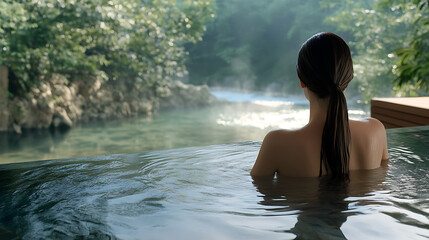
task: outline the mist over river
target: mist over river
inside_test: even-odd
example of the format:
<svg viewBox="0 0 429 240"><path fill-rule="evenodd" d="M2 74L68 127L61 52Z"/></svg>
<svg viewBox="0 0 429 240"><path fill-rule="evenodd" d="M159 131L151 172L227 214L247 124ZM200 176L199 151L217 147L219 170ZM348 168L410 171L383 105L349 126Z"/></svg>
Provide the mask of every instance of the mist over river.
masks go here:
<svg viewBox="0 0 429 240"><path fill-rule="evenodd" d="M267 132L274 129L281 128L295 129L305 125L309 118L308 101L302 96L278 97L261 93L254 93L225 90L211 90L212 94L222 101L211 106L198 108L175 109L158 113L151 116L143 116L105 122L96 122L77 125L65 133L48 131L50 130L25 132L21 135L1 133L0 138L0 164L87 156L123 153L133 153L154 150L221 144L250 141L261 141ZM368 117L369 113L365 106L349 101L349 115L351 119L356 119Z"/></svg>

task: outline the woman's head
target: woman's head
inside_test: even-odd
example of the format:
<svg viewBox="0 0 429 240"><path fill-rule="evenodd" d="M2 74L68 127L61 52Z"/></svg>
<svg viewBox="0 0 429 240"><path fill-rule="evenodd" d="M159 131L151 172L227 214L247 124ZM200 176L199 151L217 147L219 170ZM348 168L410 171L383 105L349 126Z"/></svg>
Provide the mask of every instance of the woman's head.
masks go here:
<svg viewBox="0 0 429 240"><path fill-rule="evenodd" d="M297 72L299 79L303 82L305 86L319 97L324 98L331 95L337 87L343 92L353 77L353 66L349 48L342 38L332 33L323 32L315 35L308 39L302 46L299 53L297 65Z"/></svg>
<svg viewBox="0 0 429 240"><path fill-rule="evenodd" d="M302 83L312 92L320 98L324 98L329 97L329 101L326 119L322 136L322 142L320 160L320 169L319 176L322 172L322 167L335 178L349 179L349 149L351 138L348 117L347 104L343 92L353 77L353 69L350 51L346 43L341 38L334 34L330 33L318 33L306 41L302 46L299 53L297 67L297 73Z"/></svg>

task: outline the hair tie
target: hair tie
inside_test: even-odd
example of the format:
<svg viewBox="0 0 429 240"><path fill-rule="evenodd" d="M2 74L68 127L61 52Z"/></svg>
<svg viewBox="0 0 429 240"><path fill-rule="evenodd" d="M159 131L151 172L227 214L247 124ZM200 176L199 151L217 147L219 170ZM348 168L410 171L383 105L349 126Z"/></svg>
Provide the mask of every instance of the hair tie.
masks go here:
<svg viewBox="0 0 429 240"><path fill-rule="evenodd" d="M331 88L330 89L330 94L338 93L342 92L341 88L336 84L332 84Z"/></svg>
<svg viewBox="0 0 429 240"><path fill-rule="evenodd" d="M335 87L338 92L343 92L341 88L340 89L339 85L335 84Z"/></svg>

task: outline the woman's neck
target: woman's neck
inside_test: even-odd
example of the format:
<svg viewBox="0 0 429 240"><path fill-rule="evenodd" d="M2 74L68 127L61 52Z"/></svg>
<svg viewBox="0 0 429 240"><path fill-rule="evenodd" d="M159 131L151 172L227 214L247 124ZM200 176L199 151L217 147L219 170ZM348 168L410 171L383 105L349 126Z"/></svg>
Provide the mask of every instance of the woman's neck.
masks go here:
<svg viewBox="0 0 429 240"><path fill-rule="evenodd" d="M310 114L309 121L308 125L311 125L324 126L326 119L329 103L329 97L322 99L321 99L314 95L310 94L309 93L310 109Z"/></svg>

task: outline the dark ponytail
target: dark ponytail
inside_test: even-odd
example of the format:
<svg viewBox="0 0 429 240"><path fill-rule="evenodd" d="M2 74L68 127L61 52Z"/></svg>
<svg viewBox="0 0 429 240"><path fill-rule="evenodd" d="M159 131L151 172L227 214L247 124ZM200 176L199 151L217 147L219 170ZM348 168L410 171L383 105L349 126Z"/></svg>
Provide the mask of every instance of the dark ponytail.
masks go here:
<svg viewBox="0 0 429 240"><path fill-rule="evenodd" d="M320 160L320 166L319 177L322 173L322 162L327 172L331 173L333 178L342 178L349 179L349 160L350 156L349 151L350 140L351 136L350 131L346 99L341 89L335 87L330 97L327 115L322 136L322 142Z"/></svg>
<svg viewBox="0 0 429 240"><path fill-rule="evenodd" d="M350 51L344 40L332 33L319 33L307 40L302 46L299 53L297 67L297 73L301 81L306 85L308 89L314 93L320 98L325 98L329 97L329 102L326 120L323 131L320 159L320 167L319 176L322 176L322 165L333 178L349 179L349 164L350 154L349 150L351 139L348 116L347 103L343 92L353 77L353 69Z"/></svg>

